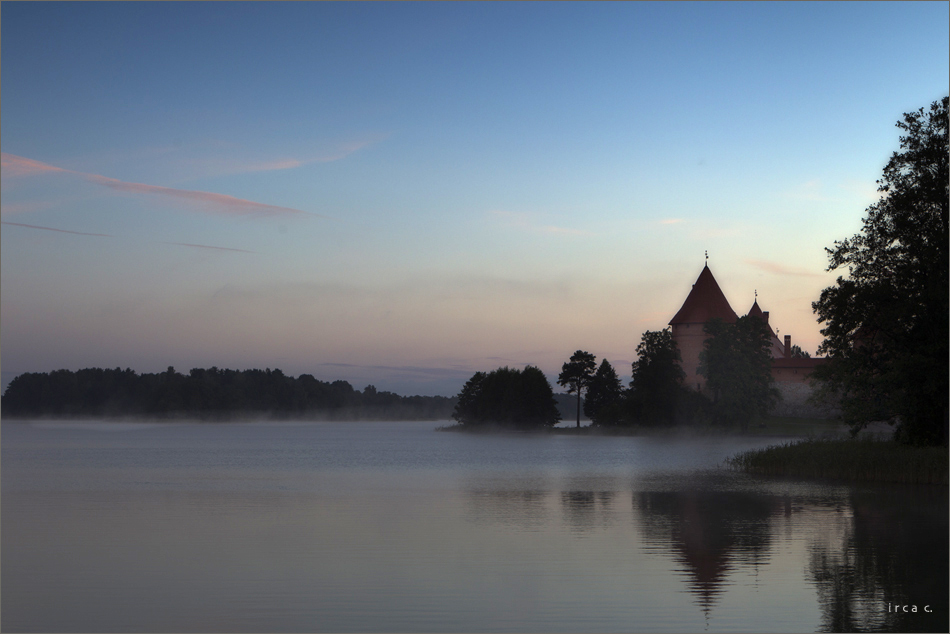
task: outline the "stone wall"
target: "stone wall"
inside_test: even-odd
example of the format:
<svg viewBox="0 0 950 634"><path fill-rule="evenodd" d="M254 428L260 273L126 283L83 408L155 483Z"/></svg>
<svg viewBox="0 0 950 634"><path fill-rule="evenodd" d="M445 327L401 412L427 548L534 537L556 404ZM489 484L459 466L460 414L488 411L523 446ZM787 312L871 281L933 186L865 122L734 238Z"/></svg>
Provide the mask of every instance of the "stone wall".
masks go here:
<svg viewBox="0 0 950 634"><path fill-rule="evenodd" d="M819 405L808 402L814 390L808 382L774 382L775 387L779 390L782 397L770 413L775 416L828 419L835 418L840 412L835 403L827 403Z"/></svg>

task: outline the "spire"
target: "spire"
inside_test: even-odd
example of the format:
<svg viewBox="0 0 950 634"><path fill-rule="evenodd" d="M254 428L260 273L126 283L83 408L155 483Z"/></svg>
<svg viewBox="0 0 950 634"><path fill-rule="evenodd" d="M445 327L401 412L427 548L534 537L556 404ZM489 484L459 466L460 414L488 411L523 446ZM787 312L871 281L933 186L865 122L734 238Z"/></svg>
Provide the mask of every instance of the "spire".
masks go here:
<svg viewBox="0 0 950 634"><path fill-rule="evenodd" d="M748 313L749 316L759 317L760 319L764 319L764 315L757 302L757 297L753 304Z"/></svg>
<svg viewBox="0 0 950 634"><path fill-rule="evenodd" d="M774 331L769 323L769 313L762 311L757 302L757 291L756 293L756 299L753 304L748 313L749 316L753 316L763 320L768 328L771 337L776 338L776 332Z"/></svg>
<svg viewBox="0 0 950 634"><path fill-rule="evenodd" d="M712 274L707 264L703 269L681 308L669 323L670 325L684 323L704 323L710 319L717 317L728 323L734 323L738 317L729 304Z"/></svg>

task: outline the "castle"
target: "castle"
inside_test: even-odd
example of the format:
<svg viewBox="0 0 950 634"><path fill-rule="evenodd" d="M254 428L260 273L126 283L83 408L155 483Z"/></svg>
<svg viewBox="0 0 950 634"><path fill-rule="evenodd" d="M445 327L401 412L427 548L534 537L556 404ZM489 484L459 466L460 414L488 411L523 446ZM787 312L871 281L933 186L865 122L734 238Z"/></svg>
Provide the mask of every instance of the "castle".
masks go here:
<svg viewBox="0 0 950 634"><path fill-rule="evenodd" d="M705 377L698 372L700 355L707 337L703 329L705 322L717 317L728 323L734 323L738 318L719 286L707 264L697 279L682 306L670 321L673 339L678 346L682 359L681 366L686 375L685 384L701 391L705 384ZM761 310L756 299L747 314L761 318L768 327L771 341L772 373L776 386L782 395L782 399L773 411L775 415L824 417L832 415L833 411L825 407L818 407L807 402L813 391L806 379L816 367L825 361L821 358L792 357L791 335L785 335L784 340L780 340L769 323L769 312Z"/></svg>

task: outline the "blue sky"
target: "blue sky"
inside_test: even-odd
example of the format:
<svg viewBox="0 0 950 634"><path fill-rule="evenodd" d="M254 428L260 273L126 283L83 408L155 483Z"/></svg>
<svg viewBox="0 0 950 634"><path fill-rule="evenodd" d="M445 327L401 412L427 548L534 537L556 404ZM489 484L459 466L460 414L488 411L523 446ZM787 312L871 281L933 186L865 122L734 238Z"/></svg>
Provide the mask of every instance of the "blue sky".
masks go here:
<svg viewBox="0 0 950 634"><path fill-rule="evenodd" d="M587 349L627 374L642 332L663 328L682 303L709 250L711 268L737 313L747 312L756 292L774 327L813 353L822 338L809 305L837 276L826 272L825 248L859 230L865 208L877 199L875 179L898 144L897 118L948 94L948 3L3 3L2 8L2 197L0 331L4 383L20 372L119 366L146 372L197 367L274 368L406 393L453 395L474 371L535 363L553 379L573 350Z"/></svg>

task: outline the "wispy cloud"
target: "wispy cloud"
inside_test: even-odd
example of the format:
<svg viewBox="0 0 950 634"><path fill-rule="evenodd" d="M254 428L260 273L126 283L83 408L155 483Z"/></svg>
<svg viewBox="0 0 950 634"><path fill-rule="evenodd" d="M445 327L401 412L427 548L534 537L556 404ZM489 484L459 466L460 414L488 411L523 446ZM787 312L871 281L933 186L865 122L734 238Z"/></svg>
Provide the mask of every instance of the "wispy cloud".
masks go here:
<svg viewBox="0 0 950 634"><path fill-rule="evenodd" d="M206 245L188 243L170 242L163 242L165 244L188 247L191 248L206 249L237 252L248 253L256 253L256 252L243 249L225 247Z"/></svg>
<svg viewBox="0 0 950 634"><path fill-rule="evenodd" d="M0 168L7 176L29 176L42 173L59 172L70 172L68 170L23 157L18 156L6 153L0 153Z"/></svg>
<svg viewBox="0 0 950 634"><path fill-rule="evenodd" d="M249 161L230 157L193 160L187 162L192 166L192 170L206 175L220 176L260 172L277 171L298 168L309 164L334 162L345 158L366 147L388 138L389 133L366 136L362 138L338 144L329 151L315 153L302 158L294 157L285 157L264 161Z"/></svg>
<svg viewBox="0 0 950 634"><path fill-rule="evenodd" d="M2 153L2 169L9 170L14 176L26 176L44 173L68 173L77 175L90 182L118 191L136 194L149 194L197 204L206 210L233 215L275 215L302 214L324 216L293 208L273 205L234 197L229 195L195 190L188 190L124 181L100 175L64 169L27 158L5 153Z"/></svg>
<svg viewBox="0 0 950 634"><path fill-rule="evenodd" d="M491 217L495 218L506 226L521 230L540 233L566 235L579 236L589 236L594 234L588 231L551 225L539 224L533 221L532 216L528 214L498 210L492 210L488 212Z"/></svg>
<svg viewBox="0 0 950 634"><path fill-rule="evenodd" d="M773 262L748 259L744 261L750 265L760 269L777 275L811 277L822 277L822 275L813 271L802 269L789 267Z"/></svg>
<svg viewBox="0 0 950 634"><path fill-rule="evenodd" d="M210 209L226 213L238 215L261 214L269 215L284 214L307 214L308 212L292 208L271 205L234 197L229 195L193 190L187 190L123 181L98 175L84 174L85 178L91 182L119 191L140 194L157 195L199 203Z"/></svg>
<svg viewBox="0 0 950 634"><path fill-rule="evenodd" d="M44 230L79 235L106 237L114 237L109 234L83 232L47 227L21 223L5 221L2 221L2 224L23 227L27 228Z"/></svg>

